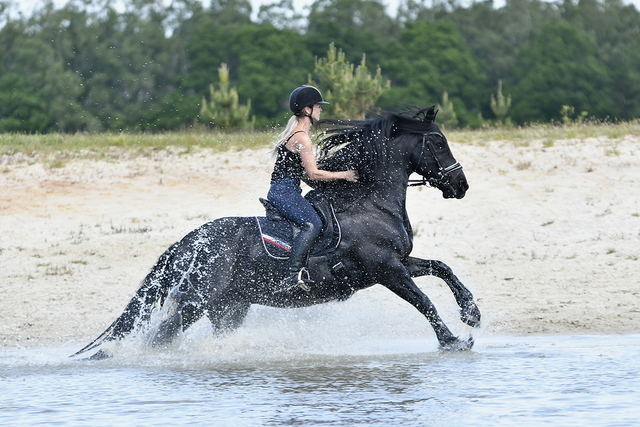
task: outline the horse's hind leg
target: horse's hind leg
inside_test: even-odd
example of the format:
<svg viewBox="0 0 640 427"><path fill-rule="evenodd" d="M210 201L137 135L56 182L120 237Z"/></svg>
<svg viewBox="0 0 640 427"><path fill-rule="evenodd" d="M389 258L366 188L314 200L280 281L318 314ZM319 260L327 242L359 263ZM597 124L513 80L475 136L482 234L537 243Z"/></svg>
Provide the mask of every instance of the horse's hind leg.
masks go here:
<svg viewBox="0 0 640 427"><path fill-rule="evenodd" d="M251 305L251 303L240 295L236 293L229 293L223 298L211 303L208 312L208 316L210 320L216 336L220 336L236 329L242 325Z"/></svg>
<svg viewBox="0 0 640 427"><path fill-rule="evenodd" d="M461 309L461 321L466 324L473 327L479 326L481 318L481 314L473 298L472 294L461 282L455 275L450 267L440 261L434 260L428 260L410 257L403 263L412 277L418 277L426 275L430 275L440 278L448 285L452 292L457 303Z"/></svg>
<svg viewBox="0 0 640 427"><path fill-rule="evenodd" d="M177 285L170 291L147 334L147 340L148 344L154 347L170 344L174 339L198 320L202 315L204 311L203 305L200 298L190 285L186 282L180 285Z"/></svg>

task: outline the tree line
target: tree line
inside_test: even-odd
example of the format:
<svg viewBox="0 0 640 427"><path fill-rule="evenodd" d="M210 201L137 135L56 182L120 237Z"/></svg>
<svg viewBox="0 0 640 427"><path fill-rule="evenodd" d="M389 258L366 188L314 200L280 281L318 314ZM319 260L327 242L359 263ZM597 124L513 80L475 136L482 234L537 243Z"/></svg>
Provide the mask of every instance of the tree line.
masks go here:
<svg viewBox="0 0 640 427"><path fill-rule="evenodd" d="M537 0L507 0L503 7L496 8L491 0L464 5L455 0L402 0L395 16L390 16L380 0L316 0L303 16L294 11L291 0L282 0L263 6L254 15L248 0L212 0L207 8L199 0L175 0L167 7L162 0L129 0L124 10L115 10L109 1L73 0L58 9L51 1L30 16L16 15L13 0L0 0L0 132L46 133L50 132L153 131L176 130L215 123L215 118L202 116L218 84L224 63L227 89L245 106L250 106L251 122L259 129L282 123L288 112L288 94L297 86L314 80L319 58L326 58L332 45L339 49L349 63L360 64L365 56L368 69L380 71L376 78L389 86L379 93L375 107L394 111L410 105L439 105L456 119L452 125L476 127L505 120L517 124L558 121L588 117L603 120L628 120L640 117L640 12L618 0L568 0L553 2ZM510 100L497 108L497 100Z"/></svg>

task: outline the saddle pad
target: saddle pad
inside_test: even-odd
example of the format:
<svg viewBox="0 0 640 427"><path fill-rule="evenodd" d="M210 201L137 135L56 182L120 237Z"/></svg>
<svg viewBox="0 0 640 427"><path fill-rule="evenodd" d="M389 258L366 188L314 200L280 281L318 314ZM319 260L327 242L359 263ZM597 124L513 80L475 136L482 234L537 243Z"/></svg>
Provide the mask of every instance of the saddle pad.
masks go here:
<svg viewBox="0 0 640 427"><path fill-rule="evenodd" d="M289 257L294 236L294 226L290 221L284 220L275 220L268 217L255 217L260 234L262 243L266 252L270 257L278 259L288 259ZM329 218L325 218L332 223L324 227L322 232L318 238L311 251L311 256L325 255L335 250L338 246L341 240L341 229L332 207L331 206Z"/></svg>
<svg viewBox="0 0 640 427"><path fill-rule="evenodd" d="M281 259L288 259L291 248L291 243L293 239L293 234L291 226L286 221L271 221L264 217L256 217L256 221L259 229L263 246L268 255L274 258Z"/></svg>

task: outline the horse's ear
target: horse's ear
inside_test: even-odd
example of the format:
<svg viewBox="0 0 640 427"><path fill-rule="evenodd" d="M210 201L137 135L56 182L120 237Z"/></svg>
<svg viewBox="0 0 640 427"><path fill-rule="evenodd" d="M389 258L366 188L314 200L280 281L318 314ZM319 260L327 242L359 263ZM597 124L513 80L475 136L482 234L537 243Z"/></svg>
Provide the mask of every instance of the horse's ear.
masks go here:
<svg viewBox="0 0 640 427"><path fill-rule="evenodd" d="M435 110L435 105L428 108L425 113L425 117L424 121L427 122L435 122L436 117L439 110Z"/></svg>

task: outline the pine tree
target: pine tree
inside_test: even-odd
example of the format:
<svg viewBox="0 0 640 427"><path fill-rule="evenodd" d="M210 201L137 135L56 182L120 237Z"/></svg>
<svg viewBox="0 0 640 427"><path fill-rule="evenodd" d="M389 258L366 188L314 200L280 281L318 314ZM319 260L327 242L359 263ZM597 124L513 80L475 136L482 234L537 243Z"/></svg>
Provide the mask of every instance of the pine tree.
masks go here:
<svg viewBox="0 0 640 427"><path fill-rule="evenodd" d="M437 108L440 110L438 116L440 120L439 121L444 129L451 129L457 127L458 123L458 119L453 106L453 102L449 100L447 91L444 91L442 104L437 104Z"/></svg>
<svg viewBox="0 0 640 427"><path fill-rule="evenodd" d="M212 124L212 125L226 130L235 129L252 130L255 122L255 116L249 118L251 107L251 101L249 98L246 105L239 105L239 96L235 87L230 88L229 77L229 69L226 63L222 63L218 70L220 82L219 83L219 89L215 90L213 84L210 85L210 99L209 103L204 96L202 100L202 107L200 113L202 120Z"/></svg>
<svg viewBox="0 0 640 427"><path fill-rule="evenodd" d="M504 120L511 105L511 97L510 93L506 99L502 92L502 81L498 79L498 86L497 101L493 94L491 96L491 108L493 112L496 117L499 124L502 125Z"/></svg>
<svg viewBox="0 0 640 427"><path fill-rule="evenodd" d="M335 45L331 42L326 58L316 59L315 68L315 75L318 80L318 86L325 94L325 99L330 103L326 109L329 115L338 118L346 119L353 118L364 120L366 114L374 105L376 101L384 92L390 88L390 82L382 78L380 66L376 69L376 75L372 77L366 65L366 57L364 53L360 65L354 69L354 65L345 60L345 55L342 50L336 51ZM316 84L310 79L309 84Z"/></svg>

